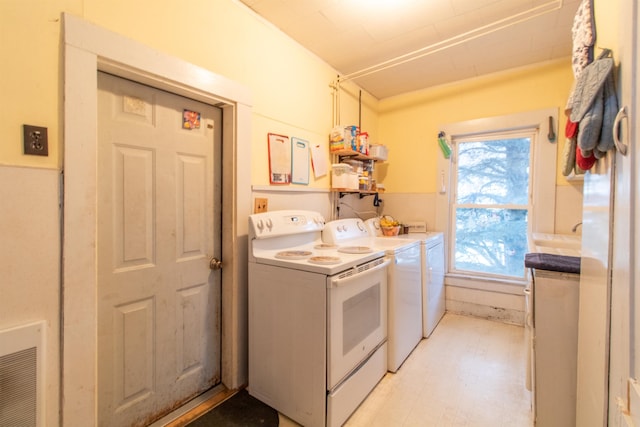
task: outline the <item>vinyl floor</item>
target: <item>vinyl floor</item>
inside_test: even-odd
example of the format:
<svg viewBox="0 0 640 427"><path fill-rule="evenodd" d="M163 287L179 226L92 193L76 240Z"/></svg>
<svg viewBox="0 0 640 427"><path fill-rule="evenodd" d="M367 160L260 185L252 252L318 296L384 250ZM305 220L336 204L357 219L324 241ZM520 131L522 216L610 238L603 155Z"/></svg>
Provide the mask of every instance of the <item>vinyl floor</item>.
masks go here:
<svg viewBox="0 0 640 427"><path fill-rule="evenodd" d="M533 425L531 409L531 394L526 388L526 348L523 327L493 321L447 313L429 338L422 340L395 374L387 373L346 423L344 427L392 427L396 426L445 427L529 427ZM280 427L293 427L298 425L280 414Z"/></svg>

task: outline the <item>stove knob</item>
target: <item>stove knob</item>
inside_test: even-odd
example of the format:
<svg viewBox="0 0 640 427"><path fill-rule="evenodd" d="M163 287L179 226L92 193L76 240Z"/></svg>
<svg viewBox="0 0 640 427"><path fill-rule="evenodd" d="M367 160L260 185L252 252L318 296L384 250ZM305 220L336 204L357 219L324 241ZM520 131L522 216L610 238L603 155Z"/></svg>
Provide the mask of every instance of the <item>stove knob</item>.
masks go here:
<svg viewBox="0 0 640 427"><path fill-rule="evenodd" d="M267 219L266 224L269 230L271 230L273 226L272 220L271 219Z"/></svg>
<svg viewBox="0 0 640 427"><path fill-rule="evenodd" d="M264 226L263 220L258 220L257 224L257 228L261 231L263 230Z"/></svg>

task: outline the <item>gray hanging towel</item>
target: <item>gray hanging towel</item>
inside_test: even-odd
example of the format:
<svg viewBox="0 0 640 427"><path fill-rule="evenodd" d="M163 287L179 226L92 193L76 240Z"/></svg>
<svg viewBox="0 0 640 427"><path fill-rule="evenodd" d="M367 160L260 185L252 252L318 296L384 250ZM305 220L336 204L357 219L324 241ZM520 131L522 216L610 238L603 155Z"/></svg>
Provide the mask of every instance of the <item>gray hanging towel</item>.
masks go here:
<svg viewBox="0 0 640 427"><path fill-rule="evenodd" d="M604 112L603 91L601 87L597 92L588 109L584 113L579 121L579 130L577 139L577 143L585 157L589 157L593 153L595 156L595 151L601 136Z"/></svg>
<svg viewBox="0 0 640 427"><path fill-rule="evenodd" d="M613 58L603 58L595 61L590 64L584 69L579 78L576 85L574 99L570 117L572 122L580 122L586 113L591 107L594 101L598 95L603 96L600 92L605 81L612 70L613 66Z"/></svg>
<svg viewBox="0 0 640 427"><path fill-rule="evenodd" d="M593 154L597 159L603 157L606 152L614 147L613 140L613 125L618 106L613 77L613 58L610 57L611 51L606 49L597 60L585 67L577 82L570 117L571 121L579 122L579 128L577 144L586 158Z"/></svg>
<svg viewBox="0 0 640 427"><path fill-rule="evenodd" d="M602 130L600 136L600 140L596 148L596 152L604 153L614 148L613 131L613 127L618 110L618 104L617 95L614 82L613 72L610 72L603 86L603 98L604 108L602 124Z"/></svg>

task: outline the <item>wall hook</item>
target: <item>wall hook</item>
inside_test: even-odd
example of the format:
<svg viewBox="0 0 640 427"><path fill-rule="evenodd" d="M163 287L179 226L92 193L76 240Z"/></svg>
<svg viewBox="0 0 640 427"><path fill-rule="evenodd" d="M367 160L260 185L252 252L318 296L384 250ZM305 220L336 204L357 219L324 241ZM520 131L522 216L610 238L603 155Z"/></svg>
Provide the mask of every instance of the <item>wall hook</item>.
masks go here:
<svg viewBox="0 0 640 427"><path fill-rule="evenodd" d="M552 116L549 116L548 121L549 128L548 133L548 139L550 142L554 142L556 139L556 135L554 131L553 118Z"/></svg>

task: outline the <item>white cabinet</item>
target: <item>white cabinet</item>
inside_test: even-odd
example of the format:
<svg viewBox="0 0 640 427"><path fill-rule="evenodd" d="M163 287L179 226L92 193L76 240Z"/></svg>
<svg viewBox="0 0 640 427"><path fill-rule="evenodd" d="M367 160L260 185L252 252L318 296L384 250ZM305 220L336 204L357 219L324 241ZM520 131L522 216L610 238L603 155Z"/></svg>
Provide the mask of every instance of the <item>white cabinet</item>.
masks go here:
<svg viewBox="0 0 640 427"><path fill-rule="evenodd" d="M534 397L535 423L537 427L563 427L576 425L577 350L578 346L578 313L580 278L578 274L556 272L533 269L533 311L534 385Z"/></svg>

